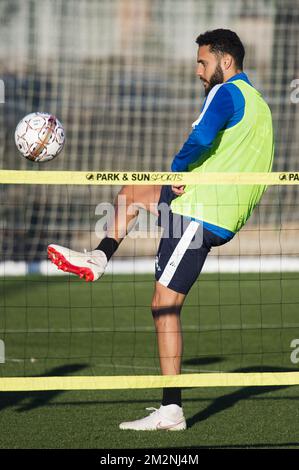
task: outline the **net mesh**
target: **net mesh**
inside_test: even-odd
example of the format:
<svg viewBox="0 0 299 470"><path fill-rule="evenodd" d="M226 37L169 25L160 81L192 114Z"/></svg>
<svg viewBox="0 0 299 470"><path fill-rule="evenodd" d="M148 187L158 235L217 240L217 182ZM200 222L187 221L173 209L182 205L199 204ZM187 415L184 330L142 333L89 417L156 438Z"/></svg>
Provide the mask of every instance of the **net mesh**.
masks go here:
<svg viewBox="0 0 299 470"><path fill-rule="evenodd" d="M274 170L296 170L299 142L297 97L293 82L298 70L298 11L295 1L250 0L246 1L144 0L137 2L130 0L67 0L21 1L1 1L1 44L0 55L5 92L5 103L0 106L0 166L7 169L36 169L36 165L18 158L13 139L16 124L25 114L35 111L43 111L56 114L65 126L67 137L64 153L49 165L39 166L40 171L47 168L65 170L134 170L168 171L173 157L190 131L191 124L198 116L203 98L202 89L195 75L196 55L195 37L208 28L227 27L239 33L246 47L245 68L254 84L264 95L272 109L276 133L276 153ZM84 188L68 189L69 204L66 208L64 188L31 188L10 186L2 190L3 200L16 206L1 205L1 220L5 227L18 227L17 231L1 241L1 251L9 260L24 256L24 250L19 247L26 243L26 255L32 260L42 259L45 228L57 231L56 241L63 244L71 242L80 247L88 243L90 222L87 212L80 210L80 204L112 199L117 190L108 186L90 191ZM290 212L283 211L283 217L291 222L298 220L294 191L282 191L281 203L294 204ZM87 240L79 238L75 226L86 229ZM269 222L267 208L259 213L264 224ZM63 228L70 223L70 207L73 230L67 231ZM279 224L281 215L277 213L270 216ZM264 198L270 203L273 196L270 191Z"/></svg>
<svg viewBox="0 0 299 470"><path fill-rule="evenodd" d="M298 10L296 1L254 0L138 0L42 0L3 0L0 5L0 55L2 76L5 86L5 103L0 105L0 168L35 170L36 165L18 157L13 136L17 122L27 113L41 111L55 114L65 126L67 139L63 153L49 164L38 169L67 170L167 171L174 155L182 145L200 111L204 93L195 75L196 49L195 39L200 32L218 27L231 28L239 34L246 48L245 69L254 85L263 93L272 110L276 137L275 171L297 170L299 139L297 96L293 81L298 71ZM93 248L100 241L95 233L97 203L113 200L119 188L106 185L99 187L6 185L1 188L0 219L1 223L0 252L6 267L2 268L0 332L9 353L1 374L29 374L60 373L68 362L76 373L91 364L95 373L158 371L157 353L149 307L153 276L138 273L137 257L155 255L158 239L126 240L117 255L131 261L131 274L123 276L113 267L100 285L86 285L70 278L39 277L34 275L36 263L45 260L47 244L54 242L80 250ZM298 188L270 187L249 222L231 243L212 253L201 281L194 288L184 312L185 349L184 370L235 370L248 367L290 367L290 342L299 335L296 313L298 309ZM25 278L8 276L8 262L27 262Z"/></svg>

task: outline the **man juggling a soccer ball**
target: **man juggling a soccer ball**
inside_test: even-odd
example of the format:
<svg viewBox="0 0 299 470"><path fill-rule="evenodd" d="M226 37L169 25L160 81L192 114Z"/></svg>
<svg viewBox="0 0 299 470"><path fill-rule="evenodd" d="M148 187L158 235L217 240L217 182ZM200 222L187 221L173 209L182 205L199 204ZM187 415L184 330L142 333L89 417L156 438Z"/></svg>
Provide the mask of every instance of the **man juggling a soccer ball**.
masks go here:
<svg viewBox="0 0 299 470"><path fill-rule="evenodd" d="M223 245L233 238L246 222L267 187L259 185L211 185L168 186L124 187L119 194L126 197L127 207L133 203L152 210L154 202L160 207L167 205L168 211L159 210L159 224L166 228L167 236L162 236L158 250L155 276L156 280L152 304L152 312L156 328L161 371L162 375L176 375L181 373L181 362L183 343L181 330L180 313L186 296L200 273L211 247ZM274 146L271 113L267 104L243 71L244 47L237 34L229 30L217 29L197 36L197 73L203 84L206 96L199 117L193 124L193 130L172 163L171 170L177 172L270 172L272 167ZM79 253L57 245L50 245L48 249L49 257L59 268L95 281L104 273L107 263L127 233L127 227L134 214L128 215L125 221L118 222L118 198L116 204L116 218L98 247L91 252ZM166 429L171 430L184 430L186 426L181 400L181 390L177 388L164 388L161 406L145 418L119 424L121 429L144 430Z"/></svg>

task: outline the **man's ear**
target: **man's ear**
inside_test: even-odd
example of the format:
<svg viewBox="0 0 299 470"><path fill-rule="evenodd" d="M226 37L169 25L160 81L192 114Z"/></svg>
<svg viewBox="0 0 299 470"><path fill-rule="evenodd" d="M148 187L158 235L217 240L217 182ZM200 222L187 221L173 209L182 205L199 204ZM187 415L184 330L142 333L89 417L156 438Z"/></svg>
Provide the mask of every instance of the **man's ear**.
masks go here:
<svg viewBox="0 0 299 470"><path fill-rule="evenodd" d="M223 57L222 61L224 69L227 70L231 68L233 64L233 57L229 54L224 54Z"/></svg>

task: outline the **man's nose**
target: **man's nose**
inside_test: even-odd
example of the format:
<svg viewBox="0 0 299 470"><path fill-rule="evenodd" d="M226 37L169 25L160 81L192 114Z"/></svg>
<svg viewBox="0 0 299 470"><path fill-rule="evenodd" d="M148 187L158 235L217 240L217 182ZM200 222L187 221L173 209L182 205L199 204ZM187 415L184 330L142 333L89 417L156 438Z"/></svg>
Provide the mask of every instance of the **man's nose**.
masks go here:
<svg viewBox="0 0 299 470"><path fill-rule="evenodd" d="M203 70L201 65L199 64L197 67L196 71L196 75L200 78L204 77L203 76Z"/></svg>

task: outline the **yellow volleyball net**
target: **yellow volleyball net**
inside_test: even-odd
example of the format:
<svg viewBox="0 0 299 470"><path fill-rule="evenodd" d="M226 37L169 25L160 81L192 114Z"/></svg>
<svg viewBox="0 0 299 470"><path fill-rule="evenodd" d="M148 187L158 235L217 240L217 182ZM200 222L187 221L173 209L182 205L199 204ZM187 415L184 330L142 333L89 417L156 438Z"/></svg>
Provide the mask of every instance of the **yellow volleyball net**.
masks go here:
<svg viewBox="0 0 299 470"><path fill-rule="evenodd" d="M298 240L299 224L297 215L298 172L218 174L192 174L157 172L36 171L1 170L1 245L2 259L0 263L1 291L0 344L0 391L11 391L98 389L136 389L140 388L299 385L299 338L298 306L299 256ZM104 212L103 204L111 203L122 184L138 185L191 184L265 184L270 186L250 219L232 241L222 247L213 249L198 280L189 294L181 315L184 340L184 351L181 374L176 376L161 376L154 327L150 311L150 304L154 279L154 260L160 235L156 230L155 220L141 210L134 227L111 261L104 277L95 283L86 283L74 276L59 272L47 259L47 244L57 243L79 250L94 248L99 243ZM34 206L27 203L34 193Z"/></svg>

